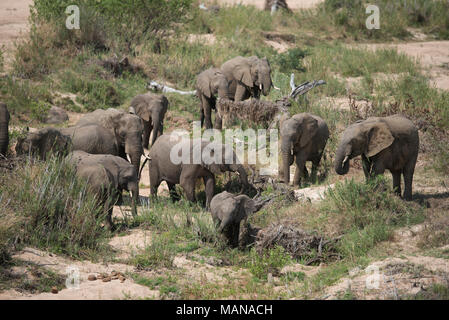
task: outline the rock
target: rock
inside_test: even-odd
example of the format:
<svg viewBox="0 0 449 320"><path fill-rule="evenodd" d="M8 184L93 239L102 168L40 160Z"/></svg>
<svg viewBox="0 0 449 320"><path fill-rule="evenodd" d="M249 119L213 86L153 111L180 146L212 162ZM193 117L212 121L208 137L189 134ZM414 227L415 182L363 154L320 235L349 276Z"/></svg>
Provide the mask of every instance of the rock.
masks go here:
<svg viewBox="0 0 449 320"><path fill-rule="evenodd" d="M57 287L52 287L51 289L51 293L56 294L58 293L58 291Z"/></svg>
<svg viewBox="0 0 449 320"><path fill-rule="evenodd" d="M105 282L110 282L111 281L111 277L108 276L108 277L103 278L102 281Z"/></svg>
<svg viewBox="0 0 449 320"><path fill-rule="evenodd" d="M88 280L90 281L94 281L98 279L97 278L95 275L92 274L88 276Z"/></svg>
<svg viewBox="0 0 449 320"><path fill-rule="evenodd" d="M67 113L64 109L54 106L52 106L48 113L45 123L52 124L60 124L64 122L69 120L68 114Z"/></svg>

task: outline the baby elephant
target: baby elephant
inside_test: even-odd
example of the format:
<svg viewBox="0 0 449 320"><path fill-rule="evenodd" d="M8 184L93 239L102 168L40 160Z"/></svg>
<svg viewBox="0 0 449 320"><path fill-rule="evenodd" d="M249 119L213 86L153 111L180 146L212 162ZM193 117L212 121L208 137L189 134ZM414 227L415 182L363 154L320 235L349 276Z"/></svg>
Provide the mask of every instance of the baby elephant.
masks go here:
<svg viewBox="0 0 449 320"><path fill-rule="evenodd" d="M218 226L218 231L224 234L230 246L234 248L238 246L240 227L240 222L245 219L251 214L261 209L261 207L266 203L256 201L245 195L235 195L225 191L214 196L211 201L210 209L214 223Z"/></svg>

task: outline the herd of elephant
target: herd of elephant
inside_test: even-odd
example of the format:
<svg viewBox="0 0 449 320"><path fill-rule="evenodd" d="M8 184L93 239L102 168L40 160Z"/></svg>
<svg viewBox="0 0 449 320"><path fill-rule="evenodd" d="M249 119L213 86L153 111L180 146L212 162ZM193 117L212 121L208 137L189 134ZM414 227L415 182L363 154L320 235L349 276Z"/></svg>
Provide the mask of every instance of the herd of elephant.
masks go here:
<svg viewBox="0 0 449 320"><path fill-rule="evenodd" d="M149 168L151 195L156 197L158 187L162 181L166 181L172 200L179 199L174 186L180 184L188 201L195 201L195 188L197 180L201 178L205 184L206 208L210 211L219 231L224 233L232 246L236 245L240 221L259 208L257 202L243 194L237 195L226 192L215 195L215 175L227 172L237 172L243 191L251 188L244 165L240 163L234 154L232 164L217 163L175 164L170 160L170 153L175 144L181 142L168 134L163 134L163 120L169 106L169 100L163 95L148 92L137 96L131 102L128 112L111 108L106 110L99 109L83 115L74 127L64 128L47 127L27 134L25 138L19 139L16 145L16 154L33 154L44 160L50 152L64 156L75 166L77 175L88 180L88 187L96 194L107 214L107 225L113 230L112 215L113 205L120 201L123 189L129 191L132 201L132 213L137 214L140 174L145 163L140 168L142 155L149 159ZM387 169L392 172L395 191L401 196L401 174L403 175L405 188L403 197L409 201L412 196L412 181L419 148L418 131L411 121L400 115L384 117L374 117L355 122L344 131L335 155L335 173L342 175L348 172L350 159L361 155L366 178L383 173ZM236 57L226 62L219 68L211 68L198 74L196 90L201 106L201 124L212 129L211 112L215 108L217 98L241 101L250 98L259 99L261 93L268 95L272 86L270 65L267 59ZM308 176L305 162L312 161L312 176L316 173L330 134L326 122L320 117L307 113L296 114L292 116L287 113L281 116L279 124L281 143L282 164L279 177L286 184L290 183L290 166L295 162L296 167L293 186L301 185L301 179ZM5 104L0 103L0 156L6 156L8 144L8 130L9 114ZM186 139L190 147L199 146L205 149L211 142L203 139L197 145ZM220 129L223 116L216 112L214 128ZM144 152L144 147L150 149L147 156Z"/></svg>

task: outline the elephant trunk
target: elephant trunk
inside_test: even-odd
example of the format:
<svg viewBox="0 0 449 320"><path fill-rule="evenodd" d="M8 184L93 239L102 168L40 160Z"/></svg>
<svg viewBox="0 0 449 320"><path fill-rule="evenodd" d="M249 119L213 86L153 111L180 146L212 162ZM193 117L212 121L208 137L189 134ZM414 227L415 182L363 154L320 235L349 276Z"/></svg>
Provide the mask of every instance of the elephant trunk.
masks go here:
<svg viewBox="0 0 449 320"><path fill-rule="evenodd" d="M139 173L141 156L143 153L143 149L141 141L141 139L139 139L137 144L135 143L131 145L126 145L125 148L125 153L129 155L131 164L133 165L135 169L137 174Z"/></svg>
<svg viewBox="0 0 449 320"><path fill-rule="evenodd" d="M250 187L250 185L248 181L248 177L246 171L243 166L244 165L238 164L230 164L229 167L231 171L236 172L239 174L239 178L241 185L242 183L242 188L246 188L246 189Z"/></svg>
<svg viewBox="0 0 449 320"><path fill-rule="evenodd" d="M266 96L268 95L271 89L272 83L271 78L269 75L266 79L264 78L262 82L262 87L263 85L262 92L265 97Z"/></svg>
<svg viewBox="0 0 449 320"><path fill-rule="evenodd" d="M289 184L290 180L290 168L292 157L293 157L291 147L290 137L285 137L285 135L282 139L281 147L283 164L283 173L284 183Z"/></svg>
<svg viewBox="0 0 449 320"><path fill-rule="evenodd" d="M162 133L163 124L160 122L162 122L159 114L152 116L153 128L153 133L152 137L151 146L155 143L156 140Z"/></svg>
<svg viewBox="0 0 449 320"><path fill-rule="evenodd" d="M131 200L132 204L131 205L133 217L137 215L137 207L139 196L139 190L138 183L137 181L128 184L128 191L129 191L131 196Z"/></svg>
<svg viewBox="0 0 449 320"><path fill-rule="evenodd" d="M4 156L6 156L7 151L9 143L8 124L8 122L0 122L0 154Z"/></svg>
<svg viewBox="0 0 449 320"><path fill-rule="evenodd" d="M341 144L338 148L336 154L336 158L334 163L334 167L337 174L342 175L344 175L348 173L349 169L349 158L348 154L346 150L345 144Z"/></svg>

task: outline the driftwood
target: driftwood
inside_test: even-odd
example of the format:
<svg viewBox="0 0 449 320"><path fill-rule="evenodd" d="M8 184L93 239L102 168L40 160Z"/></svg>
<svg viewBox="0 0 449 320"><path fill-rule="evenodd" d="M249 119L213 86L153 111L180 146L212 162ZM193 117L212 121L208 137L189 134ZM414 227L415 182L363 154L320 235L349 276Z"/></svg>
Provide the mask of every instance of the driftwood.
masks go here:
<svg viewBox="0 0 449 320"><path fill-rule="evenodd" d="M271 15L272 14L280 9L283 9L289 12L291 12L291 11L287 4L286 0L265 0L265 5L264 10L269 11L271 11Z"/></svg>
<svg viewBox="0 0 449 320"><path fill-rule="evenodd" d="M194 95L196 94L196 90L190 91L183 91L172 88L166 85L161 84L155 81L149 81L147 85L147 89L153 91L165 93L175 93L183 95Z"/></svg>
<svg viewBox="0 0 449 320"><path fill-rule="evenodd" d="M306 259L306 265L308 265L331 259L340 258L340 256L335 249L335 243L342 237L338 237L333 239L325 239L324 237L307 232L299 228L295 228L289 224L282 224L274 225L275 224L263 229L258 232L255 244L256 251L261 255L264 254L267 249L271 249L277 246L283 247L287 253L297 260L302 259Z"/></svg>
<svg viewBox="0 0 449 320"><path fill-rule="evenodd" d="M279 113L288 111L288 106L290 106L288 99L277 100L275 103L268 101L253 99L237 102L225 99L218 99L216 105L218 113L222 117L224 126L229 125L232 118L237 117L238 119L248 121L253 123L262 124L269 126L277 114Z"/></svg>
<svg viewBox="0 0 449 320"><path fill-rule="evenodd" d="M293 73L291 74L290 85L292 90L289 96L291 98L295 99L299 96L301 95L305 95L306 93L312 89L317 86L326 84L325 80L320 80L308 81L296 86L294 82L294 75Z"/></svg>

